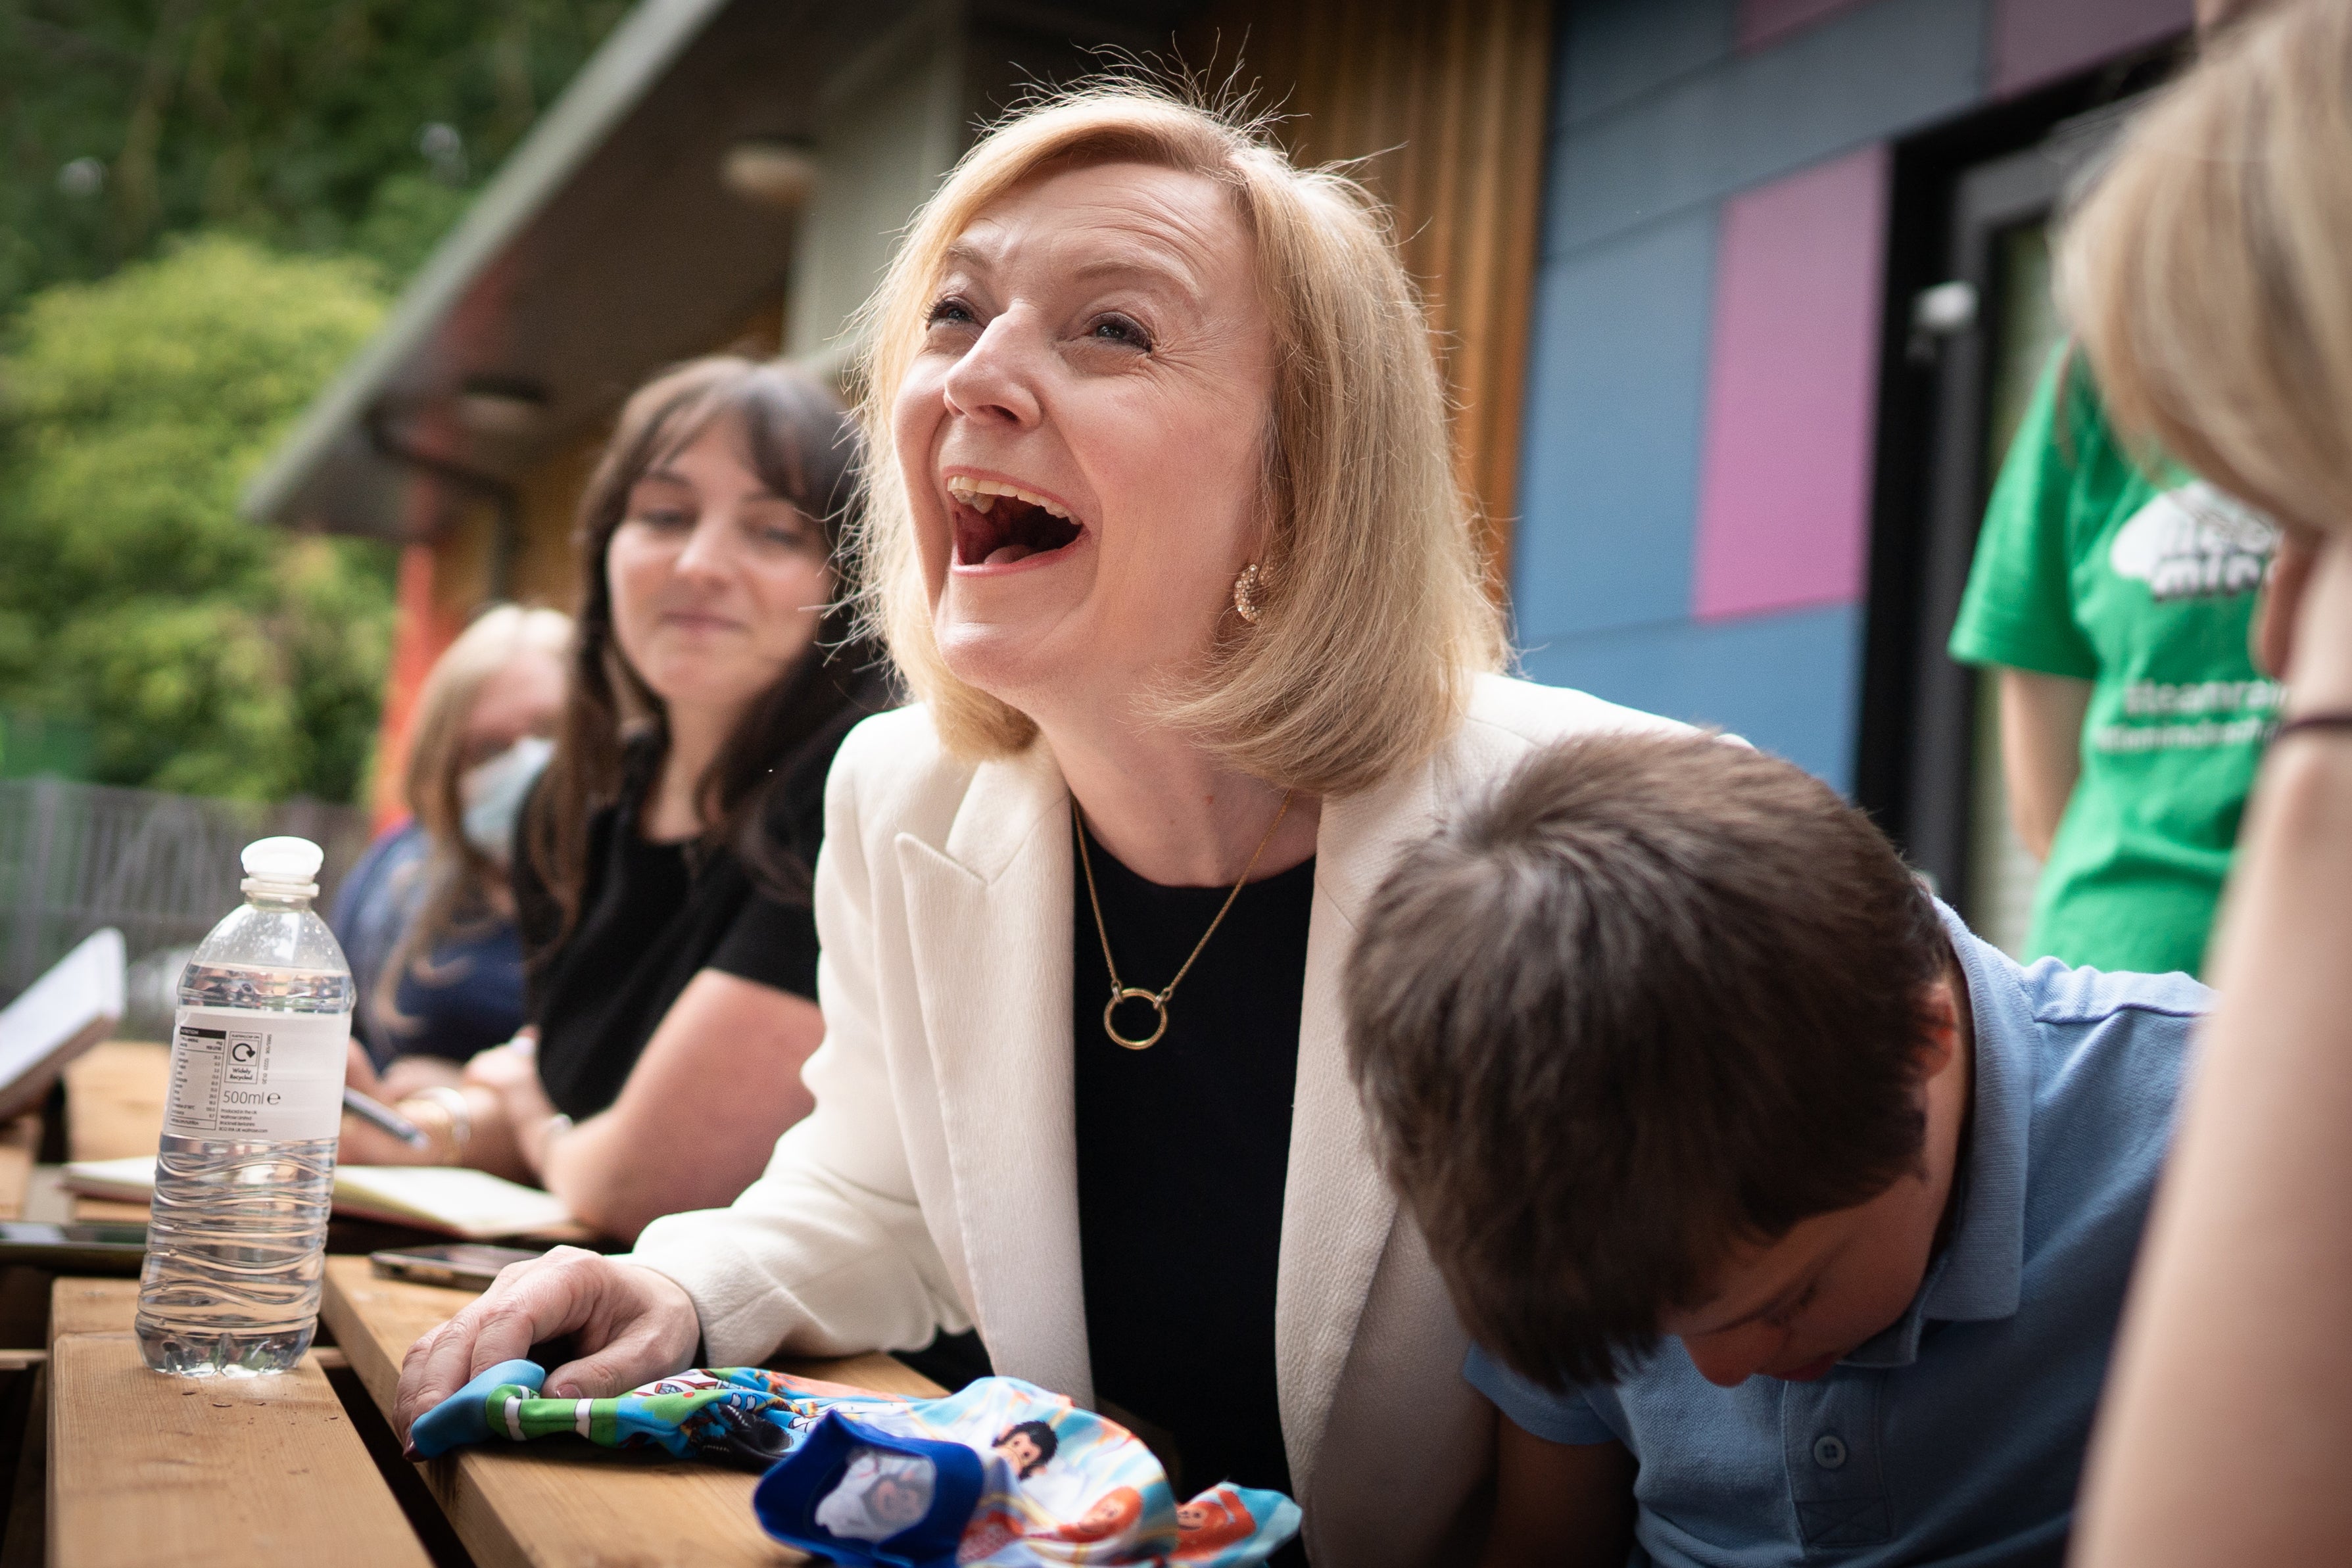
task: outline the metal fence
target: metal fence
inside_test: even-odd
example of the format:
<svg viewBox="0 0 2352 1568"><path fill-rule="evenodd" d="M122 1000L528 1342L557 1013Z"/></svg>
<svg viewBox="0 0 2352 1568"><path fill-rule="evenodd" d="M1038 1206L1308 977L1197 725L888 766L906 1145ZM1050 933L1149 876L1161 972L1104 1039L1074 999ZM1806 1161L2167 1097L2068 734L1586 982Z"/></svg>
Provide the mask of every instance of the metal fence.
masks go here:
<svg viewBox="0 0 2352 1568"><path fill-rule="evenodd" d="M0 1004L13 998L73 946L103 925L121 928L129 956L135 961L194 945L239 901L239 851L256 837L293 833L318 841L325 852L320 906L324 912L341 878L363 852L370 835L362 810L303 800L268 806L40 779L0 781L0 921L5 921L5 948L0 946Z"/></svg>

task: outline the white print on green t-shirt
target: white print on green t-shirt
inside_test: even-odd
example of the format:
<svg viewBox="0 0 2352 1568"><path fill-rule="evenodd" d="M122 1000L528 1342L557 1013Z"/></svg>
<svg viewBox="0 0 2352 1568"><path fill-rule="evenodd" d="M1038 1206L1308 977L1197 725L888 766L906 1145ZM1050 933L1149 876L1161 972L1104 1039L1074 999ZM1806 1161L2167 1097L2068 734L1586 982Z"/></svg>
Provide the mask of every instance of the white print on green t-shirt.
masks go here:
<svg viewBox="0 0 2352 1568"><path fill-rule="evenodd" d="M2260 678L2249 681L2218 681L2175 684L2138 681L2126 683L2123 695L2123 712L2135 717L2184 719L2188 722L2096 726L2090 734L2091 747L2101 752L2120 753L2235 747L2263 742L2285 695L2283 685Z"/></svg>
<svg viewBox="0 0 2352 1568"><path fill-rule="evenodd" d="M2131 716L2186 716L2244 711L2266 711L2277 708L2284 700L2285 689L2279 682L2258 678L2245 681L2222 680L2177 684L2145 681L2127 682L2123 692L2123 712Z"/></svg>
<svg viewBox="0 0 2352 1568"><path fill-rule="evenodd" d="M2240 594L2256 590L2281 536L2276 525L2260 513L2201 481L2195 481L2152 498L2116 533L2109 549L2109 565L2121 578L2146 582L2157 601Z"/></svg>

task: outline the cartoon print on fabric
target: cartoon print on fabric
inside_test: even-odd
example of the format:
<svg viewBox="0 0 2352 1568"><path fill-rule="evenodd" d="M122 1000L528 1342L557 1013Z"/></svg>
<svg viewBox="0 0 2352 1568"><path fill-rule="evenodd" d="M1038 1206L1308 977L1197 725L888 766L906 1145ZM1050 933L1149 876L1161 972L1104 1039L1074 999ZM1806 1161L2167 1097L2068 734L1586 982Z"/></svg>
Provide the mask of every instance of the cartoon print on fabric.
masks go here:
<svg viewBox="0 0 2352 1568"><path fill-rule="evenodd" d="M834 1536L874 1542L885 1542L921 1521L932 1504L937 1466L922 1456L893 1454L862 1445L853 1449L843 1477L815 1505L814 1520Z"/></svg>
<svg viewBox="0 0 2352 1568"><path fill-rule="evenodd" d="M416 1422L411 1442L427 1458L464 1444L572 1433L605 1447L654 1448L681 1458L766 1470L753 1503L768 1533L844 1563L1030 1568L1085 1564L1243 1568L1263 1562L1298 1531L1299 1509L1283 1494L1220 1484L1179 1507L1150 1448L1122 1427L1016 1378L982 1378L954 1396L919 1401L752 1368L697 1369L609 1399L554 1399L539 1396L545 1374L536 1364L519 1360L490 1368Z"/></svg>

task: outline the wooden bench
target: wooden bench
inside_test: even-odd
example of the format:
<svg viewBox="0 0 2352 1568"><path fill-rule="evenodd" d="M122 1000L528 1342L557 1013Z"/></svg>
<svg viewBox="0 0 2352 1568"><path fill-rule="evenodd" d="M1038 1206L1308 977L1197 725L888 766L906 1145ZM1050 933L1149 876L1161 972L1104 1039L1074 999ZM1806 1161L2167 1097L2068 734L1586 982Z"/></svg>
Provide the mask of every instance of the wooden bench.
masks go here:
<svg viewBox="0 0 2352 1568"><path fill-rule="evenodd" d="M802 1554L771 1541L758 1529L750 1502L757 1477L707 1465L597 1448L578 1437L559 1436L515 1445L495 1444L454 1453L420 1465L425 1482L478 1568L569 1568L575 1564L692 1563L714 1568L807 1562ZM364 1258L333 1258L329 1262L323 1316L362 1382L389 1420L403 1358L411 1343L474 1299L471 1291L378 1278ZM792 1364L788 1370L853 1385L919 1396L944 1391L887 1355L866 1355L845 1360Z"/></svg>
<svg viewBox="0 0 2352 1568"><path fill-rule="evenodd" d="M430 1568L430 1561L313 1354L289 1374L277 1377L186 1379L156 1375L142 1365L131 1330L135 1281L58 1280L53 1299L47 1426L47 1561L51 1568Z"/></svg>

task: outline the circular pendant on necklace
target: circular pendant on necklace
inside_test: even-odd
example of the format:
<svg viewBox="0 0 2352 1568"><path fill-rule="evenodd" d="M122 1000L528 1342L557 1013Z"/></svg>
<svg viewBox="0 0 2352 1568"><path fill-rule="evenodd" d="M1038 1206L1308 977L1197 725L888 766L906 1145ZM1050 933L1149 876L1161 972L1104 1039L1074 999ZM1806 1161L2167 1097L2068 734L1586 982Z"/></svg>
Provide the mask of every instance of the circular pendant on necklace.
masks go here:
<svg viewBox="0 0 2352 1568"><path fill-rule="evenodd" d="M1103 1023L1106 1032L1113 1042L1129 1051L1143 1051L1154 1045L1165 1032L1169 1020L1166 1005L1160 994L1136 988L1129 987L1116 989L1103 1012ZM1150 1005L1156 1015L1156 1024L1149 1035L1139 1039L1121 1034L1114 1020L1116 1010L1124 1003L1139 1000Z"/></svg>

